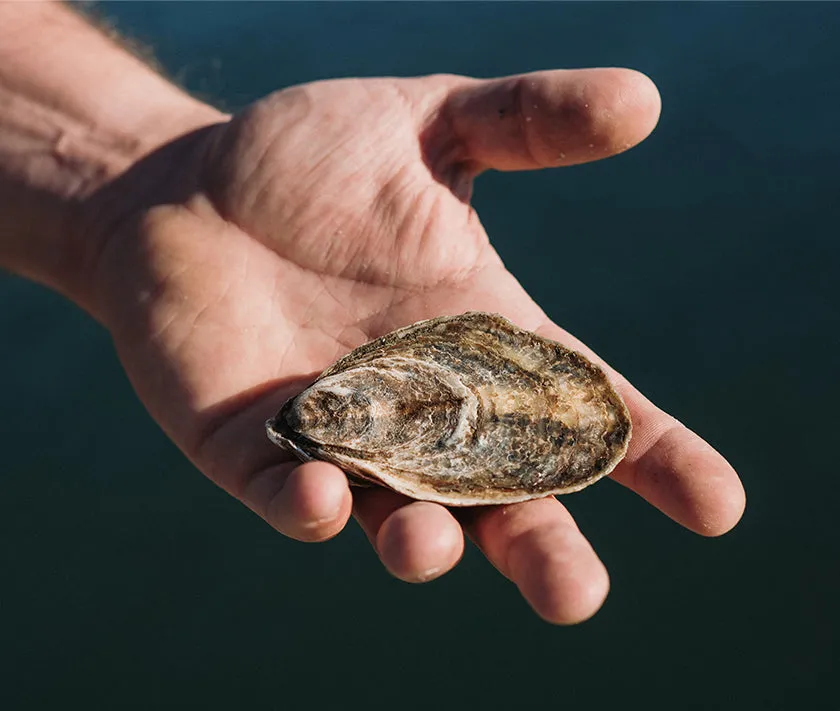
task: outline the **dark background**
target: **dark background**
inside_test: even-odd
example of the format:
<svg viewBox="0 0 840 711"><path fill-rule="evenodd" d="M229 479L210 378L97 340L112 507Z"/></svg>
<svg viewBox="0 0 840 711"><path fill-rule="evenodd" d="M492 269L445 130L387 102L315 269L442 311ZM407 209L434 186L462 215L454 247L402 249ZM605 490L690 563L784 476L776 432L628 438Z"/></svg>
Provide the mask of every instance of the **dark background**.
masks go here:
<svg viewBox="0 0 840 711"><path fill-rule="evenodd" d="M744 478L749 508L735 531L714 541L689 534L619 485L604 483L566 500L612 574L611 596L595 619L571 629L541 623L510 585L472 548L456 571L431 584L412 587L389 578L353 523L333 542L309 546L284 539L194 471L148 417L122 374L105 332L58 296L12 277L0 277L0 445L4 454L0 487L0 707L29 708L385 708L831 708L836 701L838 606L838 332L838 161L840 157L840 4L610 3L525 4L103 3L99 7L123 33L151 46L165 69L190 89L232 111L276 88L327 77L453 72L488 77L551 67L630 66L651 75L664 97L661 122L649 141L624 155L601 163L549 172L482 176L473 201L505 262L552 317L596 349L656 402L700 433L728 457Z"/></svg>

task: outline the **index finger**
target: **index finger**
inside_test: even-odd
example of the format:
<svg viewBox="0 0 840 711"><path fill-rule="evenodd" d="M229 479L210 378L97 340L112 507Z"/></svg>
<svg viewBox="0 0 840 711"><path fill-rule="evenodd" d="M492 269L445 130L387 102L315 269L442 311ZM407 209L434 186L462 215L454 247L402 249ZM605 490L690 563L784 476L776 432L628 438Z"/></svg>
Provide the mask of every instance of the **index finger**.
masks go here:
<svg viewBox="0 0 840 711"><path fill-rule="evenodd" d="M745 508L745 492L737 473L721 454L705 441L674 418L657 407L623 377L578 340L551 322L537 330L541 335L561 342L585 354L606 370L613 384L623 397L631 414L633 434L627 454L611 475L615 480L631 489L671 518L692 531L705 536L719 536L732 529L740 519Z"/></svg>

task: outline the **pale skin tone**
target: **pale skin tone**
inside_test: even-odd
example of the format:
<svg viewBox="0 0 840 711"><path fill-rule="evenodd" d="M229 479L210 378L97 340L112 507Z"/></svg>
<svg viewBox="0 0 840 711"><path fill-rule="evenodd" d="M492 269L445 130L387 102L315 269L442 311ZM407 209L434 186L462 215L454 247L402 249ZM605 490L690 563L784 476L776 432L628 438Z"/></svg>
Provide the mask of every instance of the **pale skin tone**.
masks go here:
<svg viewBox="0 0 840 711"><path fill-rule="evenodd" d="M469 201L474 177L488 169L511 171L565 166L608 157L643 140L658 121L659 95L648 78L626 69L555 71L484 81L455 76L335 81L295 87L267 96L232 119L180 92L59 5L2 5L0 20L0 265L66 294L107 328L139 397L157 422L201 471L283 534L301 541L322 541L338 534L354 514L386 568L399 579L417 583L436 578L458 564L467 534L545 620L575 623L595 614L609 590L608 573L562 503L550 498L510 506L454 511L377 489L351 489L340 469L325 463L298 464L263 435L264 420L336 358L369 339L423 318L472 310L499 312L519 325L582 351L603 364L631 411L635 431L627 457L612 476L679 523L705 536L721 535L737 523L744 509L744 492L734 470L710 445L648 401L629 382L546 316L502 264ZM573 238L554 225L551 239Z"/></svg>

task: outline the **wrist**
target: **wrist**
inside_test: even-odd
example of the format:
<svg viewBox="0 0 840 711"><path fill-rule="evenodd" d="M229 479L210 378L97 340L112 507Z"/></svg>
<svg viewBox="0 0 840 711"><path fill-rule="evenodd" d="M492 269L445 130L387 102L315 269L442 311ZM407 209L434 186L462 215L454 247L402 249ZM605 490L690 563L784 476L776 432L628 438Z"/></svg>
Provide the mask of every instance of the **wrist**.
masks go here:
<svg viewBox="0 0 840 711"><path fill-rule="evenodd" d="M146 115L168 130L130 135L120 133L98 159L84 164L90 171L86 180L71 198L63 201L60 224L54 234L63 254L48 279L37 279L59 291L101 321L99 274L103 255L129 231L126 225L156 204L168 203L177 198L173 186L179 188L185 198L196 189L195 178L202 161L206 135L217 125L228 120L227 116L209 107L191 101L187 104L174 103Z"/></svg>
<svg viewBox="0 0 840 711"><path fill-rule="evenodd" d="M92 212L104 206L94 198L138 162L162 146L205 125L223 121L225 115L185 94L60 4L0 5L0 215L0 267L38 281L68 296L90 312L94 310L87 292L91 267L101 239L100 230L89 229L99 221Z"/></svg>

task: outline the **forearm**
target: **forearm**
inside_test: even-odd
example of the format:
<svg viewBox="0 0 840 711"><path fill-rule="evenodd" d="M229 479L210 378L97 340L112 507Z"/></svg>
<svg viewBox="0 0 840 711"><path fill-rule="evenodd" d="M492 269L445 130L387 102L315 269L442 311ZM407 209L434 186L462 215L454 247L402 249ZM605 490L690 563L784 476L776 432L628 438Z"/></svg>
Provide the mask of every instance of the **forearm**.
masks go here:
<svg viewBox="0 0 840 711"><path fill-rule="evenodd" d="M183 93L63 5L48 3L0 3L0 267L48 285L87 307L85 289L89 265L96 248L79 229L86 199L149 152L178 136L223 118L218 112Z"/></svg>

